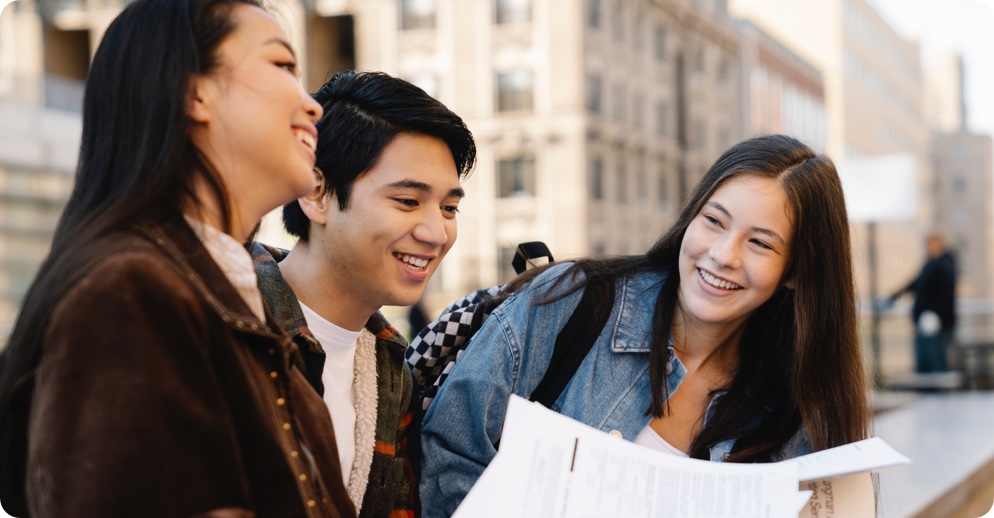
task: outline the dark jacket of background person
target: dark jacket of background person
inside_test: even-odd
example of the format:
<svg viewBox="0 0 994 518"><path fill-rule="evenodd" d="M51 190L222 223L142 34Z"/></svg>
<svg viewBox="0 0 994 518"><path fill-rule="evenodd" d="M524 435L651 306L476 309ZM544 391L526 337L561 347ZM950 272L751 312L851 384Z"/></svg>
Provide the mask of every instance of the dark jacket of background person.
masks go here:
<svg viewBox="0 0 994 518"><path fill-rule="evenodd" d="M906 292L914 293L913 316L914 322L918 323L920 315L925 311L933 311L939 316L942 330L949 330L954 328L956 323L955 300L956 268L954 256L948 250L928 260L923 266L919 275L906 286L894 294L891 298L896 298Z"/></svg>
<svg viewBox="0 0 994 518"><path fill-rule="evenodd" d="M327 408L294 365L298 351L277 326L258 321L181 216L160 226L146 225L139 230L113 233L76 251L74 262L86 271L54 308L44 341L45 352L23 395L23 408L30 409L30 428L3 452L4 471L8 473L17 451L28 452L27 497L36 516L71 517L139 516L146 517L193 516L206 510L258 517L353 517L355 512L342 483L336 444Z"/></svg>
<svg viewBox="0 0 994 518"><path fill-rule="evenodd" d="M407 342L387 321L378 311L372 315L364 327L376 337L376 408L375 443L366 491L363 495L360 518L389 517L396 513L405 516L418 507L417 484L407 453L409 426L412 420L411 409L414 388L412 375L404 360ZM285 329L299 348L299 366L318 393L323 394L322 372L326 353L309 329L296 295L281 273L278 264L290 252L255 242L250 249L263 296L278 323ZM418 435L419 429L410 432Z"/></svg>

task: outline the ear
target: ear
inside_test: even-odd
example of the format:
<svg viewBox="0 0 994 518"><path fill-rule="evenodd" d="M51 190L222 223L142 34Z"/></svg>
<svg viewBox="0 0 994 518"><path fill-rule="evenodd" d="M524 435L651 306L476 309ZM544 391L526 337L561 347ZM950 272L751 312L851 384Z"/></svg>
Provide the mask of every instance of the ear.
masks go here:
<svg viewBox="0 0 994 518"><path fill-rule="evenodd" d="M331 196L327 195L323 192L324 188L323 182L317 181L315 186L310 193L297 199L301 208L304 213L312 223L323 225L327 224L329 208L332 204Z"/></svg>
<svg viewBox="0 0 994 518"><path fill-rule="evenodd" d="M211 115L208 91L210 86L207 84L208 78L198 74L193 74L190 79L186 103L186 110L187 116L196 123L205 124L211 122Z"/></svg>

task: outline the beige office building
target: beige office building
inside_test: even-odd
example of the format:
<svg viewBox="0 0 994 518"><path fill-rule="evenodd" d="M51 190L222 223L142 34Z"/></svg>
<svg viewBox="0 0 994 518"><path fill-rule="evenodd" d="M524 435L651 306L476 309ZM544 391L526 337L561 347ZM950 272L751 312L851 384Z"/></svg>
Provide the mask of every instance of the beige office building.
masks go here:
<svg viewBox="0 0 994 518"><path fill-rule="evenodd" d="M854 253L860 290L865 300L871 293L868 251L874 244L877 252L877 294L892 291L916 273L924 257L922 238L933 220L934 210L930 191L933 184L929 157L930 133L924 117L924 87L918 45L897 34L865 0L731 0L730 12L750 20L819 69L824 77L826 116L828 123L826 151L836 160L845 161L881 155L910 154L917 164L907 175L916 185L917 195L911 217L898 220L882 220L877 224L873 243L864 223L853 225Z"/></svg>
<svg viewBox="0 0 994 518"><path fill-rule="evenodd" d="M85 77L88 61L85 41L82 47L82 69L74 69L71 60L63 59L79 49L78 44L54 52L52 43L46 47L43 42L59 41L61 34L50 26L46 27L32 2L22 0L7 6L0 15L0 345L5 343L23 297L48 251L56 223L71 189L79 143L82 88L79 78L80 72Z"/></svg>
<svg viewBox="0 0 994 518"><path fill-rule="evenodd" d="M797 138L818 152L825 152L827 132L824 85L821 72L774 38L748 20L737 20L737 25L741 34L742 112L743 125L747 137L769 134L786 134Z"/></svg>
<svg viewBox="0 0 994 518"><path fill-rule="evenodd" d="M934 133L932 148L932 164L934 172L935 228L943 233L956 254L959 270L958 295L962 303L961 313L971 313L994 295L994 289L991 285L994 260L994 211L992 207L992 137L971 134L966 127L966 105L964 99L964 72L962 59L954 54L942 54L930 60L927 78L927 116Z"/></svg>
<svg viewBox="0 0 994 518"><path fill-rule="evenodd" d="M671 222L684 192L698 180L718 154L741 137L738 72L739 41L723 0L647 0L318 0L306 26L336 26L355 36L350 42L336 37L335 51L322 61L309 60L311 81L345 65L395 74L416 83L465 118L479 145L478 167L465 186L469 194L461 207L459 239L433 283L430 306L475 289L505 280L513 274L509 264L516 243L545 240L558 259L590 254L629 254L643 252Z"/></svg>

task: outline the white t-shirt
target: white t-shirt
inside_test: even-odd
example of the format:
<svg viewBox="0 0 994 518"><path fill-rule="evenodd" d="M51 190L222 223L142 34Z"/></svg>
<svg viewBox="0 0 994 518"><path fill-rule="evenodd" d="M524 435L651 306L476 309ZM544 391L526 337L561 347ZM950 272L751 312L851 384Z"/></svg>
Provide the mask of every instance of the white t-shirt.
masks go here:
<svg viewBox="0 0 994 518"><path fill-rule="evenodd" d="M331 414L340 460L344 484L348 485L356 454L355 445L356 417L354 381L356 347L361 331L349 331L326 320L300 302L308 327L325 351L326 358L322 376L324 387L324 400Z"/></svg>
<svg viewBox="0 0 994 518"><path fill-rule="evenodd" d="M648 425L646 425L636 438L635 443L649 448L655 450L683 457L689 457L689 455L670 444Z"/></svg>

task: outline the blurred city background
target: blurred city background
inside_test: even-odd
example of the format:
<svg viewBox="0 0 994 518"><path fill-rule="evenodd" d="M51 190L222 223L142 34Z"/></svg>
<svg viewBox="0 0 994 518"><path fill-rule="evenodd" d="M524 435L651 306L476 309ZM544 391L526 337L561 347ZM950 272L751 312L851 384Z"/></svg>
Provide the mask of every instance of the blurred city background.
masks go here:
<svg viewBox="0 0 994 518"><path fill-rule="evenodd" d="M839 166L848 197L867 363L875 377L880 418L938 396L980 398L991 385L994 330L994 226L991 136L994 131L994 11L981 0L268 0L296 44L309 92L339 70L382 70L417 84L463 117L478 141L478 166L464 186L469 194L460 207L459 239L434 277L423 302L432 318L447 303L471 291L509 280L514 246L525 241L545 240L557 258L641 253L669 226L684 196L722 151L746 137L769 133L789 133L833 158ZM103 30L128 0L0 0L0 344L5 341L23 296L48 249L52 232L72 185L80 134L83 81ZM951 376L926 380L914 377L910 298L878 314L874 303L913 279L925 259L924 237L933 230L943 233L958 259L958 324ZM938 495L890 509L885 498L883 516L953 516L933 507L956 488L975 494L994 477L994 424L952 422L959 428L983 427L982 463L955 468L963 474L949 491L924 480ZM259 239L284 246L291 244L272 214L263 223ZM994 399L969 399L976 412L994 415ZM387 308L397 327L404 328L405 308ZM901 396L900 388L940 391Z"/></svg>

